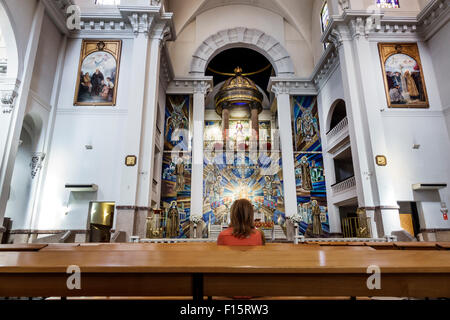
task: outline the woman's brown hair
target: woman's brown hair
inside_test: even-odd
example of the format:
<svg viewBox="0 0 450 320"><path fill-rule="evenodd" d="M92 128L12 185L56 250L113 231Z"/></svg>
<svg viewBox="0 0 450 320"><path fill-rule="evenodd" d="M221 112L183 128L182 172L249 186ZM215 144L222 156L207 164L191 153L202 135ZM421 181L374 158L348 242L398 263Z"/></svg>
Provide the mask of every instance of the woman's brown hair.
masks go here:
<svg viewBox="0 0 450 320"><path fill-rule="evenodd" d="M251 235L255 229L254 222L254 215L253 206L251 202L245 199L239 199L234 202L231 207L231 221L230 225L233 229L233 236L240 238L245 238Z"/></svg>

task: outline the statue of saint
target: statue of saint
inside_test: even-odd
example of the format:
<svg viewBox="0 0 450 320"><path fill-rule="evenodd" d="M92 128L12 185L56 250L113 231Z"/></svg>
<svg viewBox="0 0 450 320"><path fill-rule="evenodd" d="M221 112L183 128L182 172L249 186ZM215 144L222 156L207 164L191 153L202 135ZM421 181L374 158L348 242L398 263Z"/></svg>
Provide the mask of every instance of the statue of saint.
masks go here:
<svg viewBox="0 0 450 320"><path fill-rule="evenodd" d="M179 217L177 205L176 201L172 201L170 207L168 211L166 225L166 238L175 238L179 236Z"/></svg>
<svg viewBox="0 0 450 320"><path fill-rule="evenodd" d="M179 158L176 165L174 173L176 176L176 191L179 192L183 191L185 186L185 176L184 178L185 167L182 158Z"/></svg>
<svg viewBox="0 0 450 320"><path fill-rule="evenodd" d="M301 167L301 186L305 191L309 191L313 189L312 185L311 172L307 157L303 156L300 163Z"/></svg>
<svg viewBox="0 0 450 320"><path fill-rule="evenodd" d="M313 200L312 203L312 209L311 209L313 224L313 235L318 236L320 236L322 233L321 216L321 212L320 207L318 204L317 200Z"/></svg>

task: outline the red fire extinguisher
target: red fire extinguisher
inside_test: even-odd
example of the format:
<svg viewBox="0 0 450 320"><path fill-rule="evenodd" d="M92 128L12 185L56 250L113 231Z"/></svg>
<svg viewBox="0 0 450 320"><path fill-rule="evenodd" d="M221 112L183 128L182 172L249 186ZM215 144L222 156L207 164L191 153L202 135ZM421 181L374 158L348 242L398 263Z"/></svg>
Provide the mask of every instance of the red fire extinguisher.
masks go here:
<svg viewBox="0 0 450 320"><path fill-rule="evenodd" d="M443 215L443 218L444 220L448 220L448 208L446 206L442 206L441 211Z"/></svg>

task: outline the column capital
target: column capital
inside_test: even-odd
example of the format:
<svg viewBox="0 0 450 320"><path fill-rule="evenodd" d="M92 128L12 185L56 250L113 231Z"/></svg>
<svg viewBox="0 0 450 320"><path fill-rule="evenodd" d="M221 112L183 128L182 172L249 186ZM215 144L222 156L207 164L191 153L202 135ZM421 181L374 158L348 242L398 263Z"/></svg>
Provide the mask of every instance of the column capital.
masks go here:
<svg viewBox="0 0 450 320"><path fill-rule="evenodd" d="M207 94L207 92L213 88L213 76L207 76L203 77L190 77L176 78L169 83L166 94L188 94L201 93L205 95Z"/></svg>
<svg viewBox="0 0 450 320"><path fill-rule="evenodd" d="M274 92L277 96L281 94L300 95L317 95L318 93L313 81L309 79L290 77L283 78L279 77L271 77L268 85L269 91Z"/></svg>
<svg viewBox="0 0 450 320"><path fill-rule="evenodd" d="M11 78L0 79L0 105L3 109L3 113L11 113L13 109L18 96L19 88L20 84L20 80Z"/></svg>
<svg viewBox="0 0 450 320"><path fill-rule="evenodd" d="M194 82L194 94L198 93L201 94L206 95L211 88L212 87L210 83L207 81L197 81L199 82Z"/></svg>

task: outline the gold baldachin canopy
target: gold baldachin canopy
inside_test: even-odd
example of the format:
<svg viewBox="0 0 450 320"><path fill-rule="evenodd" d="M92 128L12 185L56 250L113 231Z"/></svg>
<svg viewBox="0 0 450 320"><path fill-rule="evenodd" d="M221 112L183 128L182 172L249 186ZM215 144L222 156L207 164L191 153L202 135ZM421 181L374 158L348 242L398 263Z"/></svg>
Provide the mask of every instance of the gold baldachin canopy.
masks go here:
<svg viewBox="0 0 450 320"><path fill-rule="evenodd" d="M248 104L251 108L257 108L261 113L262 109L263 94L259 90L255 83L250 79L244 76L240 67L237 67L231 77L225 81L221 88L215 97L216 112L220 115L224 107L228 107L232 109L234 104L240 103L241 104Z"/></svg>

